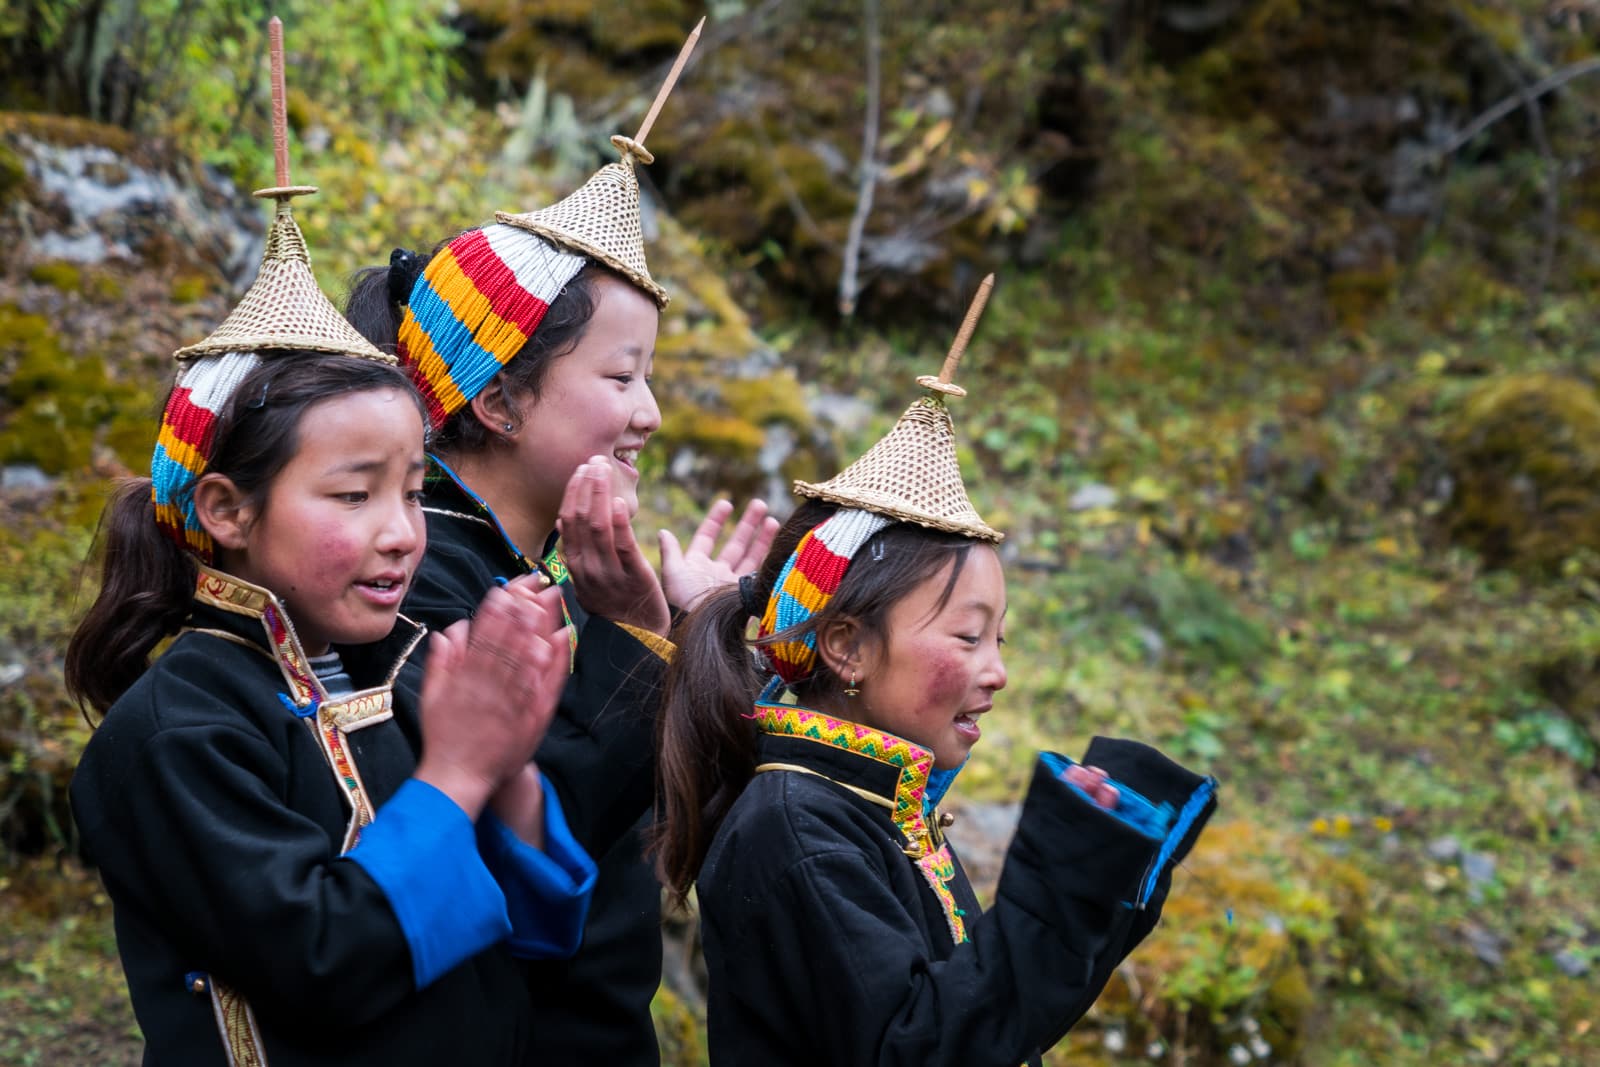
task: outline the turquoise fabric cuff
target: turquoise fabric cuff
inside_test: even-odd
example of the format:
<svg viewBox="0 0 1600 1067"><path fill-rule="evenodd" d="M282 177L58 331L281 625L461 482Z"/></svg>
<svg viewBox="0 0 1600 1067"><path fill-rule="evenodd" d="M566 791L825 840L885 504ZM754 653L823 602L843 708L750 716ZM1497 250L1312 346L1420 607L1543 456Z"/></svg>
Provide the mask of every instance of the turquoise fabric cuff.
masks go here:
<svg viewBox="0 0 1600 1067"><path fill-rule="evenodd" d="M383 891L410 946L416 987L420 990L466 960L506 938L512 929L505 896L478 854L472 821L449 797L431 785L413 778L406 781L377 813L346 857L361 866Z"/></svg>
<svg viewBox="0 0 1600 1067"><path fill-rule="evenodd" d="M547 778L540 774L544 795L544 849L537 849L523 841L488 810L479 820L479 847L489 871L494 875L505 896L511 927L509 945L514 955L530 959L569 958L579 949L597 874L596 864L575 839L565 819L557 793Z"/></svg>

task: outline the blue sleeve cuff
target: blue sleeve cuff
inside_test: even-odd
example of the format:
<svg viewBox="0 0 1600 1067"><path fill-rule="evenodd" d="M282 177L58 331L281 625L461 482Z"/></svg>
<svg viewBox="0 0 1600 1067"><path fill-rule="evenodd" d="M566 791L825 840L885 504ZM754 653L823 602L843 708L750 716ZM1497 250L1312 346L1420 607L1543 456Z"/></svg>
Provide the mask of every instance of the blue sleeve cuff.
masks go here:
<svg viewBox="0 0 1600 1067"><path fill-rule="evenodd" d="M1179 813L1176 822L1167 833L1155 861L1140 890L1138 906L1143 909L1155 892L1160 875L1172 858L1179 845L1189 833L1196 821L1206 809L1216 789L1216 779L1208 778L1194 790Z"/></svg>
<svg viewBox="0 0 1600 1067"><path fill-rule="evenodd" d="M1119 791L1118 807L1107 812L1144 836L1156 841L1163 840L1173 820L1174 813L1171 806L1164 803L1157 805L1134 790L1115 779L1108 779ZM1067 768L1077 765L1076 761L1056 753L1045 752L1040 754L1040 758L1062 784L1076 793L1087 802L1099 806L1087 793L1064 777Z"/></svg>
<svg viewBox="0 0 1600 1067"><path fill-rule="evenodd" d="M597 873L596 864L576 840L566 822L558 796L549 781L541 774L545 805L544 850L526 844L489 811L479 820L479 844L485 863L504 891L512 929L509 946L515 956L528 959L567 958L575 954L580 945Z"/></svg>
<svg viewBox="0 0 1600 1067"><path fill-rule="evenodd" d="M429 784L411 778L380 808L347 857L360 865L384 892L410 947L416 988L423 989L455 966L504 939L511 931L506 898L478 854L472 821L448 796Z"/></svg>

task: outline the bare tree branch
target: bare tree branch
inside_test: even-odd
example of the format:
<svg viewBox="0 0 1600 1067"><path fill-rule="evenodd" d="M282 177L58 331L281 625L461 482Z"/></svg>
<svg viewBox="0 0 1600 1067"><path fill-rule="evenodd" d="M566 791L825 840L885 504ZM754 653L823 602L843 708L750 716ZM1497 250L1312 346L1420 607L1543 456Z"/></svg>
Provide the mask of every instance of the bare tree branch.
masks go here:
<svg viewBox="0 0 1600 1067"><path fill-rule="evenodd" d="M838 292L838 305L841 316L852 317L860 290L858 273L862 239L871 208L880 169L877 157L880 85L880 44L878 22L878 0L864 0L867 68L866 106L859 171L858 199L847 233Z"/></svg>
<svg viewBox="0 0 1600 1067"><path fill-rule="evenodd" d="M1486 129L1513 111L1577 78L1600 71L1600 57L1595 57L1560 69L1535 84L1504 99L1482 113L1465 127L1450 138L1440 149L1445 155L1453 154Z"/></svg>

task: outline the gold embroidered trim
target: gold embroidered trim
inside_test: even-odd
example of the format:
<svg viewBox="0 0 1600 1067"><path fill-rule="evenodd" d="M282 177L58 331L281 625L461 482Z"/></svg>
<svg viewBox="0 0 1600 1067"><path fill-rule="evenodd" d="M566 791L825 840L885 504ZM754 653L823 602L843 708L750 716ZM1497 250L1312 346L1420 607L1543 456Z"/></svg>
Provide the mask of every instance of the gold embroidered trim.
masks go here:
<svg viewBox="0 0 1600 1067"><path fill-rule="evenodd" d="M660 659L669 664L672 662L676 649L674 643L658 634L626 623L615 624L636 639Z"/></svg>
<svg viewBox="0 0 1600 1067"><path fill-rule="evenodd" d="M448 517L462 519L480 524L494 530L493 524L480 516L468 514L446 509L429 507L424 506L421 510L426 514L433 514Z"/></svg>
<svg viewBox="0 0 1600 1067"><path fill-rule="evenodd" d="M771 771L787 771L815 776L846 789L868 801L892 811L895 806L894 801L863 788L839 781L810 768L792 764L773 762L758 765L755 769L756 773Z"/></svg>
<svg viewBox="0 0 1600 1067"><path fill-rule="evenodd" d="M193 633L209 635L241 646L257 652L270 660L274 658L270 652L257 643L241 636L224 630L204 627L186 627L181 627L176 636L180 636L186 633Z"/></svg>
<svg viewBox="0 0 1600 1067"><path fill-rule="evenodd" d="M230 1067L268 1067L260 1037L259 1026L247 1001L228 986L212 977L209 981L210 993L213 1011Z"/></svg>

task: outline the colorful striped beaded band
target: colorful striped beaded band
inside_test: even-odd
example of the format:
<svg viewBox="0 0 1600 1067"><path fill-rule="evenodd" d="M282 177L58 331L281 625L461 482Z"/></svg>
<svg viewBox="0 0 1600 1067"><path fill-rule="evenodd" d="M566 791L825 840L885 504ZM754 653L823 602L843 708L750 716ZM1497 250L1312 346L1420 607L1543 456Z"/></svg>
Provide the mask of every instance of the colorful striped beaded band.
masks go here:
<svg viewBox="0 0 1600 1067"><path fill-rule="evenodd" d="M760 624L759 635L763 639L800 625L820 612L835 594L854 554L874 535L895 520L859 509L842 509L804 535L780 573ZM816 641L814 631L797 640L779 641L760 646L769 664L785 683L793 684L811 674L816 664Z"/></svg>
<svg viewBox="0 0 1600 1067"><path fill-rule="evenodd" d="M232 352L195 359L183 368L166 405L151 464L152 497L158 526L181 546L190 549L205 562L211 562L214 548L210 537L197 520L193 487L208 465L216 423L243 378L262 363L257 354Z"/></svg>
<svg viewBox="0 0 1600 1067"><path fill-rule="evenodd" d="M427 406L431 424L436 429L477 395L501 368L522 349L561 290L586 265L586 257L565 252L527 231L499 223L462 233L436 254L413 286L400 324L397 348Z"/></svg>

